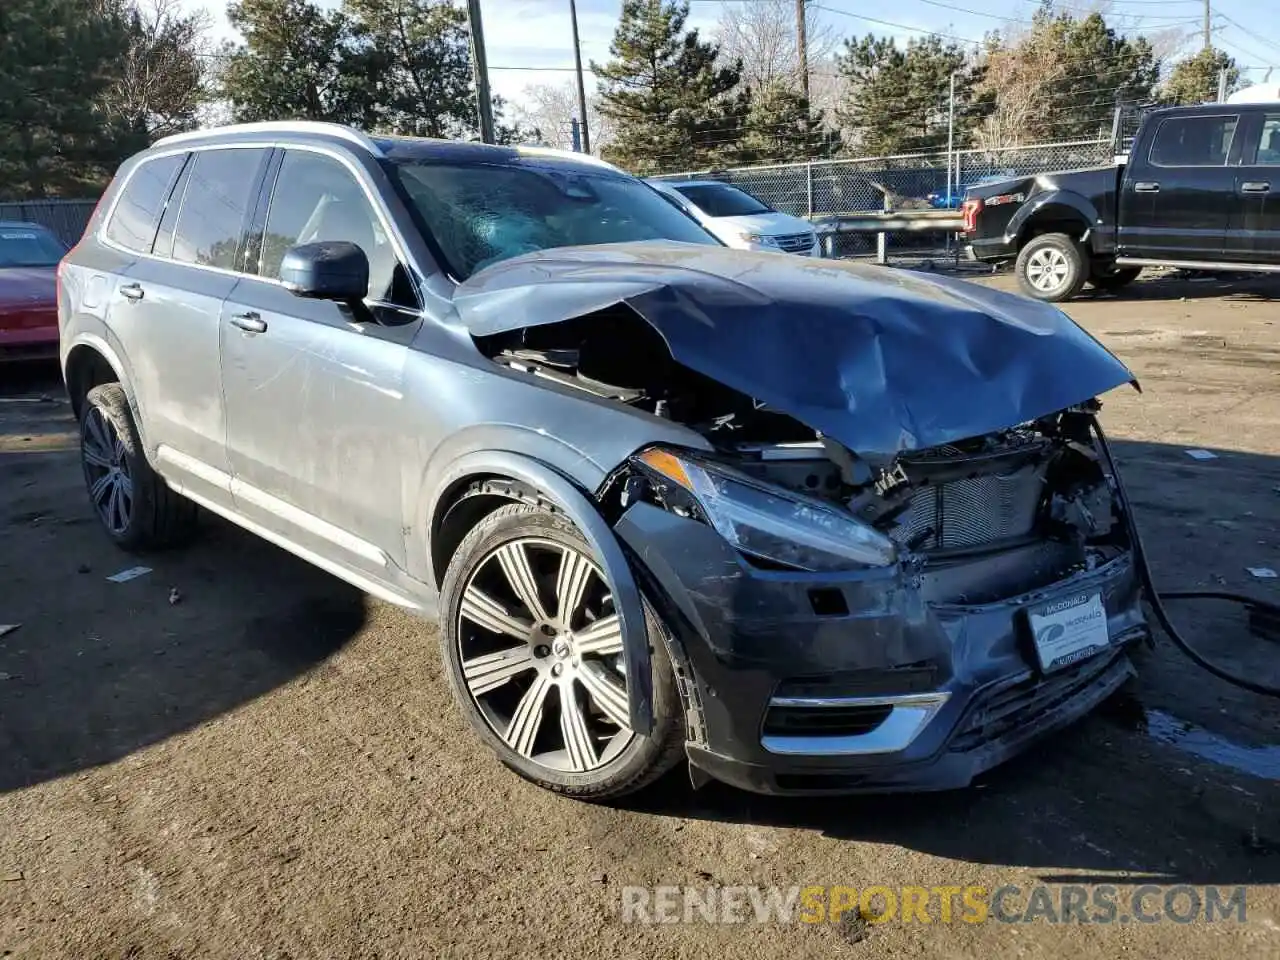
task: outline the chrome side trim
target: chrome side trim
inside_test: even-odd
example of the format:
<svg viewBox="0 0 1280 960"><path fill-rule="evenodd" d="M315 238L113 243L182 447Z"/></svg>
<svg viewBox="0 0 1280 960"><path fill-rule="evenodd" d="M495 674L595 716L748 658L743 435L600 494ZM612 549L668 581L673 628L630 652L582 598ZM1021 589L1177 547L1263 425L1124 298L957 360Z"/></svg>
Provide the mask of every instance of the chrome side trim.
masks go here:
<svg viewBox="0 0 1280 960"><path fill-rule="evenodd" d="M390 566L390 560L387 554L374 545L346 531L199 460L161 443L156 450L156 462L172 468L163 475L175 486L181 485L181 477L173 478L172 472L185 473L232 497L253 505L280 518L290 525L329 542L351 554L383 568ZM181 489L181 493L191 497L189 490Z"/></svg>
<svg viewBox="0 0 1280 960"><path fill-rule="evenodd" d="M384 153L371 138L356 129L340 124L312 121L262 121L228 125L178 133L160 139L152 146L164 146L230 134L254 134L319 135L337 138L356 145L378 158L382 158Z"/></svg>
<svg viewBox="0 0 1280 960"><path fill-rule="evenodd" d="M760 741L766 751L779 755L834 756L866 755L897 752L907 748L949 699L949 692L940 692L882 697L777 697L770 700L770 707L835 708L891 706L891 712L876 728L863 734L840 736L798 736L764 735Z"/></svg>
<svg viewBox="0 0 1280 960"><path fill-rule="evenodd" d="M1222 272L1253 272L1280 273L1280 264L1261 264L1237 262L1221 262L1155 259L1118 256L1115 261L1117 266L1166 267Z"/></svg>
<svg viewBox="0 0 1280 960"><path fill-rule="evenodd" d="M400 594L361 574L311 551L245 517L221 504L184 488L180 481L170 480L170 484L175 490L195 503L271 543L295 555L334 576L377 598L420 614L432 613L421 604L407 596Z"/></svg>

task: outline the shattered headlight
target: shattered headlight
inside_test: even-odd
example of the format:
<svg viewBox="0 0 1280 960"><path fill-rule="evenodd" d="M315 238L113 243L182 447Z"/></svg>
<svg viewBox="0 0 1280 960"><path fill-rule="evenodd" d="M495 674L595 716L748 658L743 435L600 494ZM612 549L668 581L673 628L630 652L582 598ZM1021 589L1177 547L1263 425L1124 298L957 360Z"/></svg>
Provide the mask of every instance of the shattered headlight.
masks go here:
<svg viewBox="0 0 1280 960"><path fill-rule="evenodd" d="M650 473L677 485L690 496L711 526L732 545L744 553L789 566L812 571L840 570L866 566L886 566L896 562L896 545L892 540L853 517L819 501L751 478L728 467L656 446L641 453L633 460Z"/></svg>

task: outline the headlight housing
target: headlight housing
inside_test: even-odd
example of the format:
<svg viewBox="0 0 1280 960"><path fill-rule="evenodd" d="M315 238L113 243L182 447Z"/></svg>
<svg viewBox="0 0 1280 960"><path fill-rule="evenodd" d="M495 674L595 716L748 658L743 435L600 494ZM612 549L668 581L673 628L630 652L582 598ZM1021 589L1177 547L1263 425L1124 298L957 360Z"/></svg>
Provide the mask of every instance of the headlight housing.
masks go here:
<svg viewBox="0 0 1280 960"><path fill-rule="evenodd" d="M804 570L828 571L890 566L898 560L895 542L857 519L822 502L755 479L724 465L659 446L644 450L632 460L652 477L673 483L689 495L708 522L726 541L745 554Z"/></svg>
<svg viewBox="0 0 1280 960"><path fill-rule="evenodd" d="M773 236L747 232L743 232L738 235L745 242L766 246L777 246Z"/></svg>

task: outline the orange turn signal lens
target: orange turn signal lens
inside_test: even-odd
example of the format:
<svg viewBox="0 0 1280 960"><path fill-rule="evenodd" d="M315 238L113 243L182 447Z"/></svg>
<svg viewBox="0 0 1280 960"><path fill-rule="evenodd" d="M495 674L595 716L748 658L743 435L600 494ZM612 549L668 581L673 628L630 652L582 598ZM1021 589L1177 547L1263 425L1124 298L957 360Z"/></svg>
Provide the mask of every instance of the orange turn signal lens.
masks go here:
<svg viewBox="0 0 1280 960"><path fill-rule="evenodd" d="M692 492L693 486L682 462L674 455L660 448L650 448L639 455L638 459L651 469L674 482L683 488Z"/></svg>

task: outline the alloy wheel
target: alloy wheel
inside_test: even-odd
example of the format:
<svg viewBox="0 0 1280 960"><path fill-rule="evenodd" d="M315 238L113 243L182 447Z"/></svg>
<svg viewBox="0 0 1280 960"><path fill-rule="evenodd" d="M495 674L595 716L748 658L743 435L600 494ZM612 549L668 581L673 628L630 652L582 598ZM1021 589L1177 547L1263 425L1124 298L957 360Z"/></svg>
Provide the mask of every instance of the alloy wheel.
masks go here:
<svg viewBox="0 0 1280 960"><path fill-rule="evenodd" d="M1035 289L1045 293L1052 293L1066 284L1070 269L1070 265L1064 253L1053 247L1044 247L1033 252L1027 262L1026 271L1027 278Z"/></svg>
<svg viewBox="0 0 1280 960"><path fill-rule="evenodd" d="M632 740L621 628L604 575L588 555L554 540L530 537L512 540L494 549L475 567L461 597L457 635L459 660L466 689L491 729L517 754L543 767L576 774L596 770L613 760Z"/></svg>
<svg viewBox="0 0 1280 960"><path fill-rule="evenodd" d="M102 522L112 534L121 535L128 529L133 509L133 481L123 441L111 420L96 406L90 406L86 412L82 441L82 459L91 501Z"/></svg>

